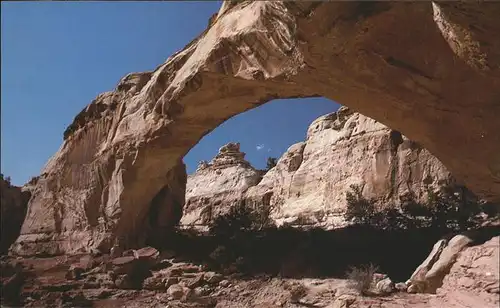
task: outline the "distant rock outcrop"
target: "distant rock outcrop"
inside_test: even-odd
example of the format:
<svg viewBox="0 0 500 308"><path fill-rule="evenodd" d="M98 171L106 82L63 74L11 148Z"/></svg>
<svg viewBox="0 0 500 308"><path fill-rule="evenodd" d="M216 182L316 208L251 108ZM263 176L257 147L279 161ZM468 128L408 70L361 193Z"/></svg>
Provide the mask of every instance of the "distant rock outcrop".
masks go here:
<svg viewBox="0 0 500 308"><path fill-rule="evenodd" d="M246 153L240 152L240 143L228 143L219 149L219 152L211 162L201 161L196 172L188 177L186 188L186 199L183 216L181 220L181 225L207 225L217 216L226 212L232 206L244 200L244 194L248 188L256 185L261 179L263 172L252 167L249 162L244 159Z"/></svg>
<svg viewBox="0 0 500 308"><path fill-rule="evenodd" d="M292 145L280 159L275 167L269 170L260 181L260 173L250 166L236 150L230 156L224 146L214 160L209 164L202 164L196 173L188 177L185 211L181 224L196 222L203 225L209 221L206 217L212 218L228 206L243 201L252 206L271 206L271 216L279 224L320 226L328 229L345 225L344 215L346 207L346 192L350 190L350 185L361 185L365 197L375 199L379 207L390 206L399 206L408 200L425 201L427 189L437 188L454 180L440 161L416 143L409 140L398 132L345 107L341 107L337 112L325 115L315 120L309 127L306 141ZM218 161L231 161L231 164L223 164Z"/></svg>

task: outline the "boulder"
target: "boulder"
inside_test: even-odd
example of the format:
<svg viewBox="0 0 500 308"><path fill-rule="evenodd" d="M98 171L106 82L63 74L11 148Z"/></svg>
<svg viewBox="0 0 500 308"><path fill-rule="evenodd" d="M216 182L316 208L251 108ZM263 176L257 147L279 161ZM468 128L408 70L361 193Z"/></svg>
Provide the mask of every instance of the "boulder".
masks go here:
<svg viewBox="0 0 500 308"><path fill-rule="evenodd" d="M137 260L132 256L127 256L125 257L121 257L113 259L111 263L112 263L113 267L113 272L117 274L123 274L132 273L137 265Z"/></svg>
<svg viewBox="0 0 500 308"><path fill-rule="evenodd" d="M184 287L178 284L175 284L168 287L167 292L167 294L175 300L181 299L183 297L185 292Z"/></svg>
<svg viewBox="0 0 500 308"><path fill-rule="evenodd" d="M405 283L401 282L399 282L395 284L395 289L399 291L400 292L406 292L408 288L408 287Z"/></svg>
<svg viewBox="0 0 500 308"><path fill-rule="evenodd" d="M224 277L221 274L213 272L205 272L204 275L204 279L207 283L212 284L216 284L223 280Z"/></svg>
<svg viewBox="0 0 500 308"><path fill-rule="evenodd" d="M165 281L161 276L151 276L153 277L149 277L144 280L142 285L143 289L159 291L165 291L167 288Z"/></svg>
<svg viewBox="0 0 500 308"><path fill-rule="evenodd" d="M438 288L442 285L443 278L447 275L450 269L453 265L462 250L473 241L469 235L460 234L455 236L450 241L441 240L436 243L428 257L417 269L406 283L407 284L409 293L435 293Z"/></svg>
<svg viewBox="0 0 500 308"><path fill-rule="evenodd" d="M376 292L376 293L384 295L387 295L393 293L395 290L395 285L391 280L390 278L384 278L376 283L376 288L375 286Z"/></svg>
<svg viewBox="0 0 500 308"><path fill-rule="evenodd" d="M330 305L326 307L328 308L348 308L356 301L356 297L353 295L348 294L344 294L339 296L335 299L335 301Z"/></svg>
<svg viewBox="0 0 500 308"><path fill-rule="evenodd" d="M154 266L157 262L158 258L160 254L158 250L152 247L143 247L142 249L136 250L134 255L136 259L137 259L146 263L152 266Z"/></svg>
<svg viewBox="0 0 500 308"><path fill-rule="evenodd" d="M420 289L426 288L422 285L426 275L431 268L439 257L442 251L447 245L447 240L441 239L435 243L431 251L428 256L417 268L413 273L410 278L406 283L407 287L411 286L411 293L416 293Z"/></svg>

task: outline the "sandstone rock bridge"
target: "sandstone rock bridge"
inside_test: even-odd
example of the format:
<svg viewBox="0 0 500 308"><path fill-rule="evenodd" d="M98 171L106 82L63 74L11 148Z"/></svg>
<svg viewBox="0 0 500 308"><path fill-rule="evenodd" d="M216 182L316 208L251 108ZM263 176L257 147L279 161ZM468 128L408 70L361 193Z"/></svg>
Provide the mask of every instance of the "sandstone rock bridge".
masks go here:
<svg viewBox="0 0 500 308"><path fill-rule="evenodd" d="M11 249L16 253L27 255L34 252L61 253L93 247L107 249L116 240L128 246L140 245L148 235L169 227L180 218L184 196L185 172L182 158L201 138L229 118L274 99L321 96L334 100L401 132L411 139L419 142L444 163L453 174L478 194L491 200L500 200L500 21L500 2L350 2L231 1L223 4L218 14L212 17L206 30L183 49L151 72L129 74L121 80L114 91L101 94L75 118L64 134L64 144L47 164L35 186L21 235Z"/></svg>

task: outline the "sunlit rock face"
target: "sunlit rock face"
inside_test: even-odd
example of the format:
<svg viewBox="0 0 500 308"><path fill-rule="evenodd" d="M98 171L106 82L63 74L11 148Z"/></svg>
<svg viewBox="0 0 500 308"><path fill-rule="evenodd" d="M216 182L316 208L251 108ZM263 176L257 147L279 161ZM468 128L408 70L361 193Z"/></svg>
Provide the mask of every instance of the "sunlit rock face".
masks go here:
<svg viewBox="0 0 500 308"><path fill-rule="evenodd" d="M443 162L452 173L476 193L491 200L500 200L500 124L497 117L500 112L500 59L499 55L500 7L497 3L399 2L378 2L230 1L211 19L205 31L151 72L133 73L124 77L113 91L98 95L74 120L65 132L62 146L47 164L34 188L20 236L12 251L21 255L41 251L63 253L98 248L106 251L117 238L129 247L142 245L153 228L148 227L153 200L164 197L166 186L181 192L183 186L173 182L185 177L181 159L202 137L229 118L276 98L322 96L339 102L400 132L423 146ZM175 193L168 211L173 222L178 217L178 193ZM388 168L379 156L377 169ZM304 148L304 158L310 153Z"/></svg>
<svg viewBox="0 0 500 308"><path fill-rule="evenodd" d="M180 224L187 227L207 226L211 224L216 217L226 213L231 207L241 203L248 188L254 186L261 180L263 172L255 169L244 159L245 153L241 152L239 143L229 143L219 149L219 153L209 163L205 162L200 162L198 168L194 174L188 176L186 191L186 201L182 218Z"/></svg>
<svg viewBox="0 0 500 308"><path fill-rule="evenodd" d="M380 208L389 206L398 207L409 200L425 201L428 189L435 189L454 180L440 161L416 143L376 121L342 106L338 112L325 115L315 120L309 127L306 141L291 146L278 162L277 166L267 172L259 184L249 189L246 195L249 203L270 205L272 209L272 217L278 224L311 225L332 228L342 226L346 223L344 216L346 205L346 192L351 190L350 185L359 185L363 190L363 195L369 199L374 199Z"/></svg>
<svg viewBox="0 0 500 308"><path fill-rule="evenodd" d="M337 112L325 115L317 119L309 126L306 140L291 146L279 160L276 166L270 170L261 178L262 173L250 166L233 144L225 145L211 163L202 162L196 172L188 178L184 215L181 221L181 225L208 225L217 216L227 212L228 207L244 203L256 207L270 207L273 220L279 225L286 224L300 226L315 226L329 229L345 225L346 194L352 185L362 186L364 196L375 201L380 208L389 206L398 207L410 200L421 202L425 201L428 189L434 190L454 180L440 161L416 143L409 140L398 132L345 107L341 107ZM231 145L235 150L228 151Z"/></svg>

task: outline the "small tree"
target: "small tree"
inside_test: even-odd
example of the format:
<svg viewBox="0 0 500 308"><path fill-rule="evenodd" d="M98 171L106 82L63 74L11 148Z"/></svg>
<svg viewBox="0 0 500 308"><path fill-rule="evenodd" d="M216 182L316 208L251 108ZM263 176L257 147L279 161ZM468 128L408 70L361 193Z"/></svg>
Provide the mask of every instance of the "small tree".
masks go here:
<svg viewBox="0 0 500 308"><path fill-rule="evenodd" d="M259 231L273 225L270 215L269 207L263 206L259 206L253 209L243 203L239 203L238 205L231 207L228 213L217 217L209 228L209 233L215 236L228 238L229 239L234 237L241 233L251 231Z"/></svg>
<svg viewBox="0 0 500 308"><path fill-rule="evenodd" d="M252 226L252 222L254 219L253 214L250 208L243 205L243 204L239 204L231 207L228 213L216 217L212 224L209 228L209 233L215 236L222 237L230 238L238 233L250 230Z"/></svg>
<svg viewBox="0 0 500 308"><path fill-rule="evenodd" d="M267 160L266 167L266 171L268 171L277 165L277 158L272 157L268 157Z"/></svg>
<svg viewBox="0 0 500 308"><path fill-rule="evenodd" d="M351 220L354 224L365 225L372 224L375 217L375 210L374 201L366 198L362 194L362 190L361 186L357 185L350 185L351 191L348 191L346 194L347 207L345 216L347 220Z"/></svg>
<svg viewBox="0 0 500 308"><path fill-rule="evenodd" d="M11 183L11 177L9 176L4 176L4 175L0 173L1 179L5 181L10 187Z"/></svg>
<svg viewBox="0 0 500 308"><path fill-rule="evenodd" d="M476 215L481 212L481 206L478 198L464 187L460 186L453 186L449 185L441 188L439 192L434 192L428 189L428 198L426 207L430 209L430 218L432 226L438 228L451 228L457 230L465 230L478 224L475 220Z"/></svg>

